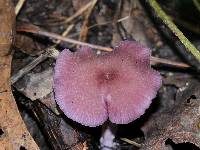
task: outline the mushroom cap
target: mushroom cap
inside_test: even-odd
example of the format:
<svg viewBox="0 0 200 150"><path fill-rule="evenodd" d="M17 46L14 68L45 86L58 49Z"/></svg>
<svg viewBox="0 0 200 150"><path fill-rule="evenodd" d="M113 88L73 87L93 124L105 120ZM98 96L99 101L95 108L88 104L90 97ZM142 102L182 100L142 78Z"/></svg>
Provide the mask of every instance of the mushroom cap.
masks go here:
<svg viewBox="0 0 200 150"><path fill-rule="evenodd" d="M156 94L162 83L160 73L151 68L150 63L150 50L136 41L124 41L117 45L112 52L104 52L98 55L90 47L83 47L76 52L73 53L68 50L63 50L60 54L56 62L54 77L54 89L56 102L67 117L83 125L93 127L103 124L108 118L112 123L119 124L126 124L131 122L140 117L150 105L153 98L155 98Z"/></svg>

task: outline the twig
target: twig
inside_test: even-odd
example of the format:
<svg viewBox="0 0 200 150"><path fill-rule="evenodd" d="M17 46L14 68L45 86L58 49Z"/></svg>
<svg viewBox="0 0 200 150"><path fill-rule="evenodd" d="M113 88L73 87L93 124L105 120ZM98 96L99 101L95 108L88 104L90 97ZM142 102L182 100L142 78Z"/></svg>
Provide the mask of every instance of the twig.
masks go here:
<svg viewBox="0 0 200 150"><path fill-rule="evenodd" d="M90 7L93 3L92 1L90 2L77 11L76 13L65 20L64 23L68 23L75 19L75 18L79 16Z"/></svg>
<svg viewBox="0 0 200 150"><path fill-rule="evenodd" d="M106 21L108 22L103 22L98 24L94 24L88 27L88 29L89 29L93 28L97 26L101 26L113 23L113 21ZM116 23L122 22L123 21L129 19L130 16L125 16L125 17L118 19Z"/></svg>
<svg viewBox="0 0 200 150"><path fill-rule="evenodd" d="M93 0L91 6L88 10L86 15L85 15L83 23L80 34L79 39L80 41L84 41L84 43L87 39L88 27L88 21L92 11L94 7L97 2L97 0Z"/></svg>
<svg viewBox="0 0 200 150"><path fill-rule="evenodd" d="M74 24L70 24L72 25L69 25L67 29L62 33L62 36L66 37L73 28L74 26ZM60 43L61 41L62 40L57 40L55 41L56 45Z"/></svg>
<svg viewBox="0 0 200 150"><path fill-rule="evenodd" d="M195 57L200 63L200 51L198 51L195 47L184 35L171 20L162 9L159 5L156 0L149 0L149 3L156 13L158 17L162 19L162 20L171 30L179 39L181 42L186 48L189 52L193 54L194 57L195 55Z"/></svg>
<svg viewBox="0 0 200 150"><path fill-rule="evenodd" d="M91 1L85 5L76 12L71 16L67 18L65 17L67 16L63 16L59 17L60 18L59 22L50 23L48 22L50 26L55 26L63 24L68 24L75 19L80 16L89 8L90 8L91 4L92 6L92 1ZM56 19L58 19L58 18L57 16Z"/></svg>
<svg viewBox="0 0 200 150"><path fill-rule="evenodd" d="M89 30L97 26L101 26L105 25L110 24L113 22L111 21L106 21L108 22L103 22L98 24L94 24L88 27L88 31ZM126 16L117 20L117 23L123 22L123 21L128 19L130 16ZM71 36L71 38L79 35L80 33L80 31L77 32L69 35L70 38Z"/></svg>
<svg viewBox="0 0 200 150"><path fill-rule="evenodd" d="M34 68L39 64L45 60L49 57L57 58L56 57L58 56L59 52L59 51L54 48L48 48L45 52L38 56L37 58L30 62L30 63L20 70L15 74L11 77L11 83L13 84L15 83L22 77Z"/></svg>
<svg viewBox="0 0 200 150"><path fill-rule="evenodd" d="M46 49L44 53L43 53L28 64L25 67L20 70L15 74L11 77L11 83L14 84L16 82L26 74L34 68L39 64L48 58L48 57L57 58L58 54L59 56L59 51L54 48L48 48L47 51ZM67 31L63 33L64 35L68 33L66 32L69 30L65 30ZM56 43L59 43L60 41L60 40L58 41L57 39Z"/></svg>
<svg viewBox="0 0 200 150"><path fill-rule="evenodd" d="M123 39L127 39L126 36L128 34L122 34L121 30L124 31L123 29L123 25L122 24L118 24L117 21L121 14L122 7L123 5L123 1L121 0L119 0L117 4L115 13L113 17L112 26L112 31L114 36L116 33L120 33L119 34L122 40Z"/></svg>
<svg viewBox="0 0 200 150"><path fill-rule="evenodd" d="M16 16L18 15L26 0L19 0L15 8L15 12Z"/></svg>
<svg viewBox="0 0 200 150"><path fill-rule="evenodd" d="M87 43L78 41L76 40L64 37L57 34L48 32L43 30L38 27L31 25L28 25L24 26L20 26L20 28L17 28L17 31L34 33L45 36L52 38L58 39L69 43L76 44L84 46L92 47L91 48L100 50L104 51L108 51L108 52L112 51L112 48L108 47L101 46ZM190 66L184 63L179 63L164 59L160 58L152 57L150 59L152 64L156 64L160 63L170 65L177 67L183 68L187 68L190 67Z"/></svg>
<svg viewBox="0 0 200 150"><path fill-rule="evenodd" d="M20 70L14 75L11 77L11 83L14 84L16 82L22 77L35 67L40 63L45 60L48 56L44 54L41 54L40 56L35 59L30 63Z"/></svg>
<svg viewBox="0 0 200 150"><path fill-rule="evenodd" d="M70 43L79 45L91 47L92 48L101 50L106 51L112 51L112 49L110 48L97 45L87 43L79 41L65 37L59 35L54 33L52 33L45 31L39 31L38 34L41 35L53 38L64 41Z"/></svg>
<svg viewBox="0 0 200 150"><path fill-rule="evenodd" d="M92 1L90 2L77 11L75 14L65 20L64 23L68 23L75 19L75 18L79 16L90 7L93 3Z"/></svg>
<svg viewBox="0 0 200 150"><path fill-rule="evenodd" d="M106 51L112 51L112 49L110 48L97 45L87 43L79 41L65 37L62 36L58 34L49 32L43 30L38 27L31 25L27 25L25 26L20 26L17 30L18 32L22 31L20 32L25 32L34 33L48 37L56 39L70 43L79 45L91 47L92 48L101 50Z"/></svg>
<svg viewBox="0 0 200 150"><path fill-rule="evenodd" d="M135 146L139 148L142 146L142 145L132 140L125 138L120 138L121 140Z"/></svg>
<svg viewBox="0 0 200 150"><path fill-rule="evenodd" d="M165 59L152 56L151 56L150 60L152 65L159 64L165 64L177 67L183 68L187 68L191 67L187 64L173 61Z"/></svg>
<svg viewBox="0 0 200 150"><path fill-rule="evenodd" d="M36 26L26 26L26 28L24 27L23 29L23 27L19 29L18 27L18 31L22 31L34 33L42 35L53 38L68 42L74 44L76 44L84 46L88 46L92 48L104 51L112 51L112 48L100 46L82 42L67 38L54 33L47 32L35 27ZM174 66L183 68L187 68L190 67L190 66L184 63L179 63L175 62L160 58L155 57L151 57L151 62L152 60L153 64L157 64L160 63Z"/></svg>

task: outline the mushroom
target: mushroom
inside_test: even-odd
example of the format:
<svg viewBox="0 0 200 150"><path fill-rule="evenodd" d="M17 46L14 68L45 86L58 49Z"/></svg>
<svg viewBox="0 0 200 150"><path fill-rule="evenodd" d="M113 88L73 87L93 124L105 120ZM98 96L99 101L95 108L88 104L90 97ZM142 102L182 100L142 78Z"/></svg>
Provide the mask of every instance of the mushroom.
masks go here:
<svg viewBox="0 0 200 150"><path fill-rule="evenodd" d="M106 121L108 131L105 129L101 139L101 145L107 147L113 146L112 144L108 145L104 145L104 143L111 143L114 138L113 133L110 128L110 124L114 125L117 124L126 124L135 120L145 113L145 111L150 105L157 92L161 85L161 77L159 73L150 67L150 49L135 41L123 41L110 52L102 52L98 55L95 51L88 47L81 47L78 51L73 53L67 50L63 50L60 54L56 62L54 77L54 89L56 102L67 117L85 126L94 127L104 124ZM111 142L105 142L110 140Z"/></svg>

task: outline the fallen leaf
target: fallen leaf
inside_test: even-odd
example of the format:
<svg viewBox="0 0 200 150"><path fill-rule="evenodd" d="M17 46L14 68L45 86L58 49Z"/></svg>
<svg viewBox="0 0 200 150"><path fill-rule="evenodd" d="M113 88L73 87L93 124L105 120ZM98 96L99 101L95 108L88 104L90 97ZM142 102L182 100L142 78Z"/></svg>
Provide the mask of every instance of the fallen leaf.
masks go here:
<svg viewBox="0 0 200 150"><path fill-rule="evenodd" d="M182 143L190 143L194 144L199 147L200 147L200 139L199 135L200 131L199 125L200 119L200 86L200 82L195 80L181 79L183 80L181 81L186 83L184 84L175 85L178 89L176 93L175 99L173 104L168 109L159 113L155 114L150 118L148 123L143 127L144 134L146 139L147 139L141 149L144 150L152 150L150 149L158 150L162 149L163 150L170 150L171 146L166 144L167 139L168 140L172 140L175 144ZM173 80L172 80L174 84L178 82ZM170 83L168 80L168 85L173 83ZM180 83L180 79L176 79L179 80Z"/></svg>
<svg viewBox="0 0 200 150"><path fill-rule="evenodd" d="M21 117L14 99L12 94L10 80L11 65L12 55L10 51L11 44L13 40L13 35L14 31L13 29L15 20L14 13L11 1L9 0L1 0L0 3L0 72L1 76L0 81L0 111L1 109L0 118L0 145L1 145L0 149L5 150L9 150L25 148L29 150L35 150L39 149L37 145L26 128L26 127Z"/></svg>

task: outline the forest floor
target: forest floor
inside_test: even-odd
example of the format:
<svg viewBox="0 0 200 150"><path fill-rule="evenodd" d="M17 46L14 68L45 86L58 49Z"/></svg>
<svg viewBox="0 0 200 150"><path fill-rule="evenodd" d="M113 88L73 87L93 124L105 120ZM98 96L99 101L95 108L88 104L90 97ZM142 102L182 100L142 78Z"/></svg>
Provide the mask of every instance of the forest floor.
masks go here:
<svg viewBox="0 0 200 150"><path fill-rule="evenodd" d="M99 1L95 0L25 0L16 17L16 29L15 42L13 47L14 53L12 63L12 81L13 93L17 102L18 108L27 127L32 136L41 150L56 149L99 149L99 139L101 135L101 127L91 128L82 126L68 119L59 109L55 102L52 84L55 61L55 57L45 52L51 49L61 51L66 48L75 51L83 44L64 40L59 40L51 35L55 33L64 37L87 43L93 44L93 46L102 46L109 48L126 39L138 41L152 49L152 54L151 63L152 67L160 72L163 78L163 84L150 107L142 117L131 123L126 125L119 125L115 141L118 145L118 149L127 150L148 149L176 150L182 147L193 150L200 149L200 83L199 79L200 71L199 62L195 60L195 57L188 53L177 38L171 33L166 30L166 26L161 22L157 21L155 15L144 0L103 0ZM200 50L200 40L199 23L200 13L193 3L179 0L170 0L166 2L159 3L165 11L178 26L178 27L195 46ZM41 34L33 34L35 28L47 32L45 36ZM13 0L15 7L19 0ZM22 69L23 75L17 73Z"/></svg>

